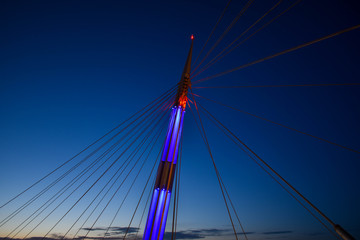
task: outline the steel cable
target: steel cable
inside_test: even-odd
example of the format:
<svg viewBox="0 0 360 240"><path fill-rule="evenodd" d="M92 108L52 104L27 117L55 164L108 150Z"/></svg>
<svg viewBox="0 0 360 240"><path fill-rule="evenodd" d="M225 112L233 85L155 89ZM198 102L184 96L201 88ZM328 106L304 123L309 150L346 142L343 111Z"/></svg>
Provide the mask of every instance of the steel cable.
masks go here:
<svg viewBox="0 0 360 240"><path fill-rule="evenodd" d="M328 218L323 216L326 216L318 209L312 204L309 204L309 202L306 198L305 200L303 195L302 195L296 190L276 172L263 160L256 154L246 145L234 134L218 120L208 111L202 106L199 103L199 105L206 113L208 115L217 122L211 121L218 127L222 130L224 134L230 138L235 144L239 146L239 148L243 151L259 166L271 177L287 192L303 207L317 220L336 238L340 239L331 229L308 208L293 194L267 170L251 155L241 146L243 146L247 149L258 159L272 172L289 187L296 193L315 210L322 216L327 220L328 220ZM224 128L230 135L237 140L237 142L233 140L222 128ZM330 225L333 222L330 220ZM218 124L223 127L221 128L218 125ZM241 145L237 144L240 143Z"/></svg>
<svg viewBox="0 0 360 240"><path fill-rule="evenodd" d="M217 27L224 15L232 0L229 0L226 5L222 13L216 23L209 35L205 43L201 49L197 57L192 65L195 65L201 54L206 46L212 35L216 29Z"/></svg>
<svg viewBox="0 0 360 240"><path fill-rule="evenodd" d="M211 150L209 145L204 127L202 123L202 122L199 111L197 107L196 101L194 97L192 95L195 108L196 109L199 120L200 125L203 133L203 140L206 146L213 164L214 168L217 178L221 191L226 207L230 220L234 233L236 239L238 239L237 233L231 215L228 204L226 200L226 196L225 196L223 187L220 180L220 174L215 163ZM195 119L195 115L191 108L190 109ZM197 124L199 131L201 131L198 124Z"/></svg>
<svg viewBox="0 0 360 240"><path fill-rule="evenodd" d="M210 64L215 60L223 53L235 43L250 30L257 24L265 17L270 13L276 8L278 7L283 0L279 0L276 4L271 7L268 11L259 18L249 27L244 31L234 40L228 45L219 53L212 59L201 69L200 69L198 73L193 72L195 74L191 77L194 78L208 68L209 64Z"/></svg>
<svg viewBox="0 0 360 240"><path fill-rule="evenodd" d="M359 155L360 151L356 150L353 149L339 144L313 135L296 129L280 123L273 121L263 117L258 116L254 114L244 111L228 105L222 103L196 94L193 95L215 103L219 105L224 106L226 107L234 110L260 119L277 125L285 128L302 134L325 142L342 148L352 152L358 153Z"/></svg>
<svg viewBox="0 0 360 240"><path fill-rule="evenodd" d="M142 114L137 118L134 120L120 131L113 136L99 147L70 169L64 174L62 175L51 183L37 194L34 196L29 200L14 211L4 219L0 222L0 227L7 223L9 221L28 206L45 193L64 178L92 156L117 136L121 133L127 128L135 122L152 108L150 108ZM168 93L162 98L160 100L167 96L176 90L173 86L173 89L169 91L165 92ZM39 181L37 182L31 186L35 186ZM127 120L123 122L124 124ZM113 130L116 129L115 127Z"/></svg>
<svg viewBox="0 0 360 240"><path fill-rule="evenodd" d="M0 208L2 208L23 194L45 179L64 166L70 162L75 158L97 143L104 138L117 129L132 118L145 109L157 100L168 92L176 88L177 84L171 88L161 95L152 101L147 105L134 114L130 117L115 127L98 139L89 145L81 151L68 160L40 179L18 194L0 206Z"/></svg>
<svg viewBox="0 0 360 240"><path fill-rule="evenodd" d="M219 77L232 72L248 67L261 62L268 60L287 53L303 48L321 41L331 38L350 31L360 28L360 24L353 26L336 32L317 39L299 45L282 51L263 58L253 61L249 63L245 64L239 66L223 72L204 78L193 82L193 85L198 84L198 83L207 81L214 78Z"/></svg>
<svg viewBox="0 0 360 240"><path fill-rule="evenodd" d="M191 74L195 72L200 65L204 62L209 55L222 40L235 24L239 19L251 5L252 4L254 0L248 0L248 1L238 14L233 20L227 28L222 34L216 42L211 48L200 62L194 69L191 73Z"/></svg>
<svg viewBox="0 0 360 240"><path fill-rule="evenodd" d="M215 57L205 66L196 74L193 76L192 77L192 78L196 78L195 77L209 68L221 59L230 53L235 49L244 43L256 34L269 25L281 16L287 12L303 0L299 0L295 2L286 9L274 17L259 28L243 40L237 44L225 53L222 55L219 54Z"/></svg>

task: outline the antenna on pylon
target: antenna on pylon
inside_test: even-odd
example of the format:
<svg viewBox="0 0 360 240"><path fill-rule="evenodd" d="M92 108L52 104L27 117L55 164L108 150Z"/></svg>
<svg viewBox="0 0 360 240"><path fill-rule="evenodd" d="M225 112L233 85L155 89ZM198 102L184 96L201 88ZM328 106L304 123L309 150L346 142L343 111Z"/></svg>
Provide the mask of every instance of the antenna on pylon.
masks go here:
<svg viewBox="0 0 360 240"><path fill-rule="evenodd" d="M174 106L181 106L184 111L186 106L187 100L187 96L189 87L191 87L190 74L191 63L192 55L193 43L194 35L191 35L190 39L192 40L187 59L184 68L179 84L178 91L175 99Z"/></svg>

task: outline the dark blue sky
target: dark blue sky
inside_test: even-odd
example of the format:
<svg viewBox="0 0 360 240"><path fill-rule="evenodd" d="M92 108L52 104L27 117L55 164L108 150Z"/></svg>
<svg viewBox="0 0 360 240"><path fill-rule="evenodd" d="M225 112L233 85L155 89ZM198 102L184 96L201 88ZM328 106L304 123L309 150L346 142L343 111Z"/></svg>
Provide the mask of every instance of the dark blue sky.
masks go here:
<svg viewBox="0 0 360 240"><path fill-rule="evenodd" d="M227 1L204 1L4 1L0 10L1 25L0 52L0 131L2 135L0 142L0 170L1 204L65 161L179 81L190 43L189 36L195 34L194 57L198 54ZM359 217L360 211L360 178L358 172L360 165L360 155L332 145L200 99L202 104L329 216L359 239L360 233ZM330 86L322 87L245 88L227 89L194 89L194 93L207 97L359 151L360 147L360 101L359 86ZM331 235L218 130L203 116L204 123L216 162L232 197L250 239L280 238L295 239L329 239ZM360 29L350 32L200 84L197 86L358 83L360 76ZM360 7L357 2L348 0L312 1L304 0L287 13L202 74L197 79L215 74L360 23ZM211 163L191 113L187 110L184 129L184 150L179 225L183 238L226 239L227 234L231 234L230 225ZM213 52L218 53L278 1L256 0ZM210 42L210 47L235 17L246 1L234 0ZM131 212L123 214L117 226L125 226ZM284 0L276 11L266 21L293 2ZM44 226L35 235L41 236L46 230ZM1 236L10 228L1 229Z"/></svg>

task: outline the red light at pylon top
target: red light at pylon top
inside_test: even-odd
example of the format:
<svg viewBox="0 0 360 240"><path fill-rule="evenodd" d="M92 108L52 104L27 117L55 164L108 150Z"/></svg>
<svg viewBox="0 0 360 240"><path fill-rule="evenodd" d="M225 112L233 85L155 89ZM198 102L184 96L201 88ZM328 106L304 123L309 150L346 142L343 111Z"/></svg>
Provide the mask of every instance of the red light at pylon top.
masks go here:
<svg viewBox="0 0 360 240"><path fill-rule="evenodd" d="M194 35L192 34L190 38L192 39L190 40L194 40Z"/></svg>

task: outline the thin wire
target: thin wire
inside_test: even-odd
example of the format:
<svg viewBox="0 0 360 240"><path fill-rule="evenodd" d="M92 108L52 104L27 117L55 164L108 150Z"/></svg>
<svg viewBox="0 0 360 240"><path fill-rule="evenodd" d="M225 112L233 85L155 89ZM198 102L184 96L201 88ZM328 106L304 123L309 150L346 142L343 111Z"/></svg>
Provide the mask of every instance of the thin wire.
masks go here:
<svg viewBox="0 0 360 240"><path fill-rule="evenodd" d="M233 20L227 28L222 34L216 42L211 48L200 62L194 69L191 73L191 74L195 72L200 65L204 62L209 55L221 41L225 36L231 29L239 19L251 5L252 4L254 0L248 0L248 1L245 5L240 11L238 14Z"/></svg>
<svg viewBox="0 0 360 240"><path fill-rule="evenodd" d="M221 182L224 188L226 194L228 198L232 208L238 221L241 228L243 234L246 240L248 240L248 238L243 226L243 224L242 224L235 208L232 202L228 192L224 183L221 177L220 178Z"/></svg>
<svg viewBox="0 0 360 240"><path fill-rule="evenodd" d="M238 239L237 233L232 219L231 215L226 199L222 185L220 179L220 174L216 166L211 150L209 145L204 127L200 116L199 110L198 110L195 98L192 96L193 97L193 101L196 109L200 124L202 129L203 135L203 139L208 151L212 161L216 174L219 184L222 194L227 210L232 226L236 239ZM194 117L195 118L194 112L190 109ZM193 91L190 88L191 92ZM200 132L200 127L199 130Z"/></svg>
<svg viewBox="0 0 360 240"><path fill-rule="evenodd" d="M193 84L197 84L201 82L207 81L213 78L219 77L232 72L245 68L264 61L268 60L287 53L300 49L318 42L331 38L350 31L360 28L360 24L353 26L339 31L323 37L313 40L297 46L287 49L272 55L253 61L249 63L245 64L239 66L223 72L213 75L209 77L198 80L194 82L193 83Z"/></svg>
<svg viewBox="0 0 360 240"><path fill-rule="evenodd" d="M200 52L194 62L193 65L194 66L202 53L208 42L212 35L216 29L218 25L222 19L228 7L232 0L229 0L227 3L227 4L218 20L212 30L205 43L201 49Z"/></svg>
<svg viewBox="0 0 360 240"><path fill-rule="evenodd" d="M74 239L79 232L83 227L88 220L92 215L97 208L103 200L112 187L107 191L107 192L102 198L95 208L93 210L91 213L79 229L75 234L73 238ZM144 128L146 129L153 123L152 119L150 122L149 120L150 124L147 124L149 125ZM165 105L164 104L163 109L165 109L169 106L167 105ZM160 110L157 112L161 112L161 107ZM116 192L118 191L120 187L119 187ZM117 178L118 179L120 176ZM115 183L117 180L114 182ZM88 232L87 235L89 232L88 230ZM128 164L127 165L128 167ZM114 195L113 196L114 198Z"/></svg>
<svg viewBox="0 0 360 240"><path fill-rule="evenodd" d="M228 105L222 103L196 94L193 95L215 103L226 107L234 110L260 119L277 125L285 128L302 134L325 142L342 148L359 154L360 152L351 148L347 147L331 141L313 135L296 129L283 124L279 123L276 122L263 117L258 116L254 114L244 111Z"/></svg>
<svg viewBox="0 0 360 240"><path fill-rule="evenodd" d="M93 210L91 213L79 229L74 236L73 240L75 237L83 227L88 220L97 208L101 202L104 198L106 196L104 196ZM170 104L166 105L165 104L165 109L166 109L168 108ZM171 102L171 101L172 100L168 101ZM151 120L150 122L152 122Z"/></svg>
<svg viewBox="0 0 360 240"><path fill-rule="evenodd" d="M224 188L226 194L230 202L230 204L233 210L238 221L244 236L246 240L248 240L246 233L242 224L235 208L234 205L231 200L230 196L222 179L220 174L219 172L219 177L220 181ZM194 95L192 91L191 93L192 95ZM195 100L194 96L193 97L195 103ZM199 125L196 122L197 126ZM198 103L200 107L200 105L198 102L197 105ZM197 106L195 104L193 105ZM192 111L191 108L190 110Z"/></svg>
<svg viewBox="0 0 360 240"><path fill-rule="evenodd" d="M166 203L170 187L170 183L172 178L173 171L172 170L175 164L174 165L174 160L175 156L176 148L174 148L174 152L172 154L173 158L171 161L169 173L165 194L164 203ZM159 240L162 226L164 218L165 208L165 206L162 210L162 212L159 227L160 230L157 235L158 235L157 238ZM181 134L179 137L179 132L181 131L177 131L176 139L175 144L179 141L180 141L181 137ZM182 113L180 113L180 120L178 121L182 122L183 120L182 118L184 117ZM174 123L172 133L174 130L175 125ZM166 224L166 223L167 222L163 223ZM180 139L179 138L180 136Z"/></svg>
<svg viewBox="0 0 360 240"><path fill-rule="evenodd" d="M69 174L97 152L116 137L130 126L139 119L150 110L154 111L154 108L150 108L147 110L130 123L117 133L99 147L70 169L64 174L55 180L25 203L18 208L4 219L0 222L0 227L4 225L28 206L36 200L46 192L54 186ZM169 97L167 96L176 90L175 88L158 101L163 101L161 100L165 97ZM34 186L37 184L33 185Z"/></svg>
<svg viewBox="0 0 360 240"><path fill-rule="evenodd" d="M89 187L86 191L73 205L57 222L45 235L43 238L43 240L44 240L49 233L54 229L67 214L77 205L80 201L97 183L113 166L127 150L138 140L136 138L125 150L113 163L109 166L95 182Z"/></svg>
<svg viewBox="0 0 360 240"><path fill-rule="evenodd" d="M124 169L113 183L112 185L104 195L103 197L94 209L95 210L99 205L108 193L112 188L124 171L129 165L133 160L150 135L151 131L142 141L137 147L131 154L126 161L127 162L130 158L130 160ZM123 165L122 165L103 188L88 206L73 224L65 234L62 238L63 239L64 239L81 217L87 210L97 198L100 194L110 182L116 175ZM141 155L138 160L125 178L126 179L132 170L136 165L143 154L144 154L151 142L149 144ZM145 160L143 164L147 161ZM92 214L94 211L90 214L92 215ZM135 180L137 178L136 176Z"/></svg>
<svg viewBox="0 0 360 240"><path fill-rule="evenodd" d="M79 174L76 178L73 179L55 194L39 208L35 211L11 232L4 238L8 237L22 225L34 215L42 208L48 203L50 203L34 217L26 224L16 233L10 238L12 239L15 237L32 222L42 213L49 207L57 200L79 180L90 170L103 158L99 157Z"/></svg>
<svg viewBox="0 0 360 240"><path fill-rule="evenodd" d="M158 160L161 153L162 149L160 149L160 150L157 157L155 159L154 164L152 168L149 176L146 183L139 200L136 207L129 224L126 231L123 239L125 240L127 234L131 226L131 225L136 213L141 201L144 194L146 190L148 184L154 171L155 167L157 163L157 158ZM146 157L149 157L150 153L149 151L149 155ZM147 202L145 205L145 209L147 204ZM154 148L154 145L153 147L151 150ZM148 199L149 201L149 198Z"/></svg>
<svg viewBox="0 0 360 240"><path fill-rule="evenodd" d="M107 169L95 182L78 200L63 216L50 230L47 234L49 234L53 228L55 228L58 223L70 212L73 208L87 193L105 174L121 157L132 145L132 144L136 142L139 137L145 132L146 128L145 128L137 138L129 145L127 149L124 150L121 154ZM30 234L45 220L60 206L78 189L97 171L101 168L100 167L104 165L117 151L115 151L110 157L109 156L105 162L104 162L89 176L75 189L59 204L44 218L29 232L25 235L24 239ZM140 122L129 132L123 137L125 137L133 131L141 122ZM118 150L124 146L127 142L124 143L118 148ZM138 131L134 133L134 135L129 138L129 140L136 135ZM45 234L44 238L47 236ZM103 191L103 190L104 189L100 190Z"/></svg>
<svg viewBox="0 0 360 240"><path fill-rule="evenodd" d="M216 59L211 60L213 61L212 63L210 62L200 70L199 71L196 75L200 75L199 74L203 72L209 68L221 59L230 53L235 49L244 43L252 37L257 33L269 25L281 16L287 12L303 0L299 0L295 2L286 9L270 20L258 29L251 34L246 38L237 44L221 56L220 56ZM195 78L195 75L191 77Z"/></svg>
<svg viewBox="0 0 360 240"><path fill-rule="evenodd" d="M88 217L79 229L74 236L75 239L75 237L83 227L86 223L88 220L92 215L97 208L105 197L110 190L110 188L100 201L90 214ZM165 109L169 106L165 105L164 106ZM148 121L151 122L152 122L152 120ZM113 184L117 181L117 180L116 180ZM160 111L158 112L161 112L161 108ZM120 177L116 178L118 179Z"/></svg>
<svg viewBox="0 0 360 240"><path fill-rule="evenodd" d="M180 143L180 156L178 169L179 177L178 175L177 193L178 191L176 202L176 209L175 226L174 239L176 239L177 228L177 224L179 203L180 187L180 180L181 172L182 156L183 140L183 138Z"/></svg>
<svg viewBox="0 0 360 240"><path fill-rule="evenodd" d="M247 149L258 159L272 172L277 176L287 185L293 190L311 206L315 210L322 216L327 220L329 219L323 216L323 214L319 213L319 210L303 198L303 196L293 189L291 185L289 186L288 182L284 181L284 179L279 175L263 160L256 154L243 142L233 133L218 120L208 111L202 106L198 104L206 113L207 114L206 116L218 127L222 130L224 134L230 138L239 148L243 151L259 166L271 177L286 191L318 221L334 236L339 239L340 239L338 235L337 235L320 219L308 208L280 182L267 170L249 153L241 146L243 146ZM222 128L223 128L229 133L237 140L237 142L230 137ZM220 124L222 127L221 129L219 126ZM330 225L332 223L331 219L330 221ZM216 122L212 121L213 118ZM208 117L210 116L212 119ZM240 143L241 145L238 144Z"/></svg>
<svg viewBox="0 0 360 240"><path fill-rule="evenodd" d="M198 73L197 73L192 76L193 78L195 77L205 70L205 68L215 60L223 53L235 43L250 30L257 24L265 17L276 8L278 7L283 0L279 0L276 4L271 7L266 13L259 18L249 27L244 31L234 40L219 53L201 69L200 69Z"/></svg>
<svg viewBox="0 0 360 240"><path fill-rule="evenodd" d="M88 166L84 169L79 174L56 193L41 206L20 224L8 234L5 238L7 238L8 237L22 225L39 211L40 211L35 217L34 217L25 225L13 236L12 235L12 240L18 234L26 227L32 222L43 212L49 207L57 200L69 189L79 180L90 170L102 159L99 157ZM47 205L43 210L42 208L47 204Z"/></svg>
<svg viewBox="0 0 360 240"><path fill-rule="evenodd" d="M205 89L212 88L216 89L223 88L267 88L286 87L300 87L319 86L356 86L360 85L360 83L335 83L331 84L304 84L286 85L262 85L244 86L214 86L196 87L197 86L191 88L195 89Z"/></svg>
<svg viewBox="0 0 360 240"><path fill-rule="evenodd" d="M170 162L170 166L169 175L167 181L165 194L164 203L166 204L168 196L170 186L170 182L173 177L172 176L173 172L172 170L175 164L174 163L174 159L176 156L175 157L176 148L174 148L173 157L173 158ZM159 231L160 230L157 235L157 239L159 240L162 226L164 217L165 210L165 206L162 210L159 227ZM176 135L175 144L175 146L177 142L180 141L179 137L181 138L181 134L179 135L179 130ZM180 113L180 118L179 122L182 122L184 117L182 113ZM174 132L175 126L175 124L173 124L173 126L171 130L168 131ZM175 120L176 119L172 120L175 121ZM166 222L165 223L166 225Z"/></svg>
<svg viewBox="0 0 360 240"><path fill-rule="evenodd" d="M12 237L13 238L18 234L27 226L33 221L45 210L53 203L64 193L73 185L93 167L101 160L101 158L105 156L104 153L90 165L80 173L73 179L64 187L57 192L57 193L38 209L32 214L24 221L10 233L9 232L8 236L12 233L18 228L32 216L44 206L55 197L65 188L67 188L55 199L44 209L38 214L29 222ZM38 226L60 206L67 199L82 185L103 165L121 148L124 144L116 150L107 160L103 163L92 173L88 177L85 181L84 181L71 193L52 211L32 230L29 234ZM135 126L132 130L111 147L112 148L113 148L123 140L130 132L136 128ZM106 153L110 153L109 149L104 152ZM145 117L145 119L149 117L150 115ZM137 126L139 125L138 123Z"/></svg>
<svg viewBox="0 0 360 240"><path fill-rule="evenodd" d="M86 238L94 226L105 210L115 196L118 191L126 179L127 178L125 178L121 185L119 187L116 191L112 196L108 203L106 205L98 216L96 220L94 222L86 234L84 238ZM159 121L155 124L156 127L158 124L163 118L164 117L166 112L164 112L164 114L160 117ZM116 214L118 213L122 205L123 204L121 204ZM131 170L132 171L133 167ZM130 173L127 175L128 176Z"/></svg>
<svg viewBox="0 0 360 240"><path fill-rule="evenodd" d="M103 239L105 238L112 225L118 214L121 208L132 188L141 171L143 167L147 161L152 150L160 136L162 132L163 128L160 128L158 132L159 133L155 135L152 140L148 145L144 151L138 159L138 160L134 166L133 169L135 166L141 158L146 151L149 146L151 145L152 141L156 140L155 141L152 147L147 156L143 162L143 163L131 185L123 200L118 209L111 222L104 235ZM126 237L127 233L126 231L124 239ZM159 120L162 120L164 116L163 114L163 117ZM157 125L161 122L159 121L156 125ZM154 129L155 131L155 128ZM132 223L132 220L131 221ZM127 230L128 232L128 229Z"/></svg>
<svg viewBox="0 0 360 240"><path fill-rule="evenodd" d="M175 185L174 189L173 193L174 192L173 210L172 219L172 223L171 240L175 239L174 238L174 233L175 225L174 227L175 221L175 217L177 209L176 208L177 193L178 189L177 190L178 180L178 166L175 171L175 181L174 185Z"/></svg>
<svg viewBox="0 0 360 240"><path fill-rule="evenodd" d="M258 159L269 169L278 177L289 187L295 192L306 202L315 210L322 216L334 227L335 227L335 223L332 221L323 213L314 205L306 198L296 189L288 182L278 173L271 167L259 156L243 142L234 135L235 138L247 149ZM225 128L224 124L223 126L218 120L219 125L220 124ZM214 116L212 115L208 112L209 115Z"/></svg>
<svg viewBox="0 0 360 240"><path fill-rule="evenodd" d="M137 240L137 237L142 221L145 214L145 212L148 208L148 206L147 206L150 200L151 195L152 197L153 188L152 190L151 186L155 185L156 175L154 175L153 180L153 185L149 185L150 187L148 188L150 188L146 203L145 204L142 214L141 219L140 217L139 225L138 225L136 233L134 238L136 239L134 240ZM158 157L157 156L156 161L159 157L162 150L163 149L160 149Z"/></svg>
<svg viewBox="0 0 360 240"><path fill-rule="evenodd" d="M21 192L0 206L0 208L2 208L23 194L39 183L58 170L70 162L75 158L88 149L104 138L117 129L132 118L145 109L158 99L164 95L168 92L169 92L173 89L176 88L177 84L152 101L147 105L138 111L130 117L115 127L98 139L89 145L81 151L65 162L49 173L47 174L43 177Z"/></svg>
<svg viewBox="0 0 360 240"><path fill-rule="evenodd" d="M73 179L66 185L61 189L51 198L46 202L17 227L11 232L7 235L7 237L10 235L18 228L23 224L50 201L54 199L51 203L38 214L20 230L11 238L13 238L19 233L34 220L45 210L53 203L72 186L93 167L116 146L124 140L124 138L129 134L127 134L119 140L108 149L99 157L80 173L77 177ZM92 175L121 148L124 144L121 146L99 167L82 183L78 187L78 188ZM139 126L139 124L137 124L129 133ZM65 188L66 188L58 197L57 195ZM151 114L144 118L144 120L148 118ZM66 199L72 194L73 193L71 193ZM110 179L108 183L112 180ZM57 205L60 206L61 204Z"/></svg>

